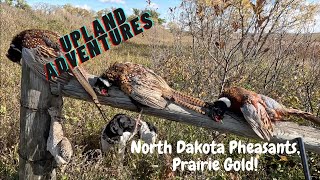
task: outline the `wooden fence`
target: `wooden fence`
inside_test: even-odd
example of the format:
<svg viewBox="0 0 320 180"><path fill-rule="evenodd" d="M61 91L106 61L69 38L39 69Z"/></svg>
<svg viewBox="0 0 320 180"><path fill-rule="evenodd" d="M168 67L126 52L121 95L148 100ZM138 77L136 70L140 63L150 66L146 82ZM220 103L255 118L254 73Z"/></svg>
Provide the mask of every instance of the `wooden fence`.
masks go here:
<svg viewBox="0 0 320 180"><path fill-rule="evenodd" d="M50 153L46 150L46 142L48 137L50 126L50 117L47 111L55 94L61 94L73 98L80 99L86 101L91 101L89 96L78 82L73 78L67 85L61 86L57 84L51 84L39 77L24 64L22 64L21 95L20 122L20 143L19 147L20 159L19 175L21 179L55 179L55 175L54 160ZM243 118L231 113L227 113L222 123L218 123L205 116L184 108L175 104L170 104L166 109L160 110L149 108L144 108L143 114L155 116L169 120L175 121L218 131L226 133L230 133L250 138L260 139L258 137ZM279 122L275 125L274 136L270 142L284 142L299 137L303 137L307 150L320 154L320 130L312 127L302 126L292 122ZM116 87L112 87L109 91L110 97L98 96L101 104L128 110L133 111L138 111L136 107L126 95ZM88 81L93 85L97 77L91 74Z"/></svg>

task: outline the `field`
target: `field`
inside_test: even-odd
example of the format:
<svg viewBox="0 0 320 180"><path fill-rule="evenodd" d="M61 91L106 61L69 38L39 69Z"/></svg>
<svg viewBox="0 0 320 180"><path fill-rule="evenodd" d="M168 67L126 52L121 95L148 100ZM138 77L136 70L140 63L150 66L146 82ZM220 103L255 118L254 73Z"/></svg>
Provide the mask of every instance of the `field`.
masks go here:
<svg viewBox="0 0 320 180"><path fill-rule="evenodd" d="M320 75L319 48L312 52L316 55L307 59L299 60L303 53L310 53L305 51L298 52L296 56L279 62L280 66L274 66L269 59L260 63L252 63L252 66L242 66L230 74L227 82L223 77L223 85L215 85L223 74L209 67L213 63L207 58L198 60L194 58L193 39L191 35L168 30L159 25L157 25L151 29L116 47L84 64L85 68L92 74L101 74L105 68L114 62L124 62L129 61L145 65L153 69L167 80L171 87L189 94L208 100L216 98L221 87L232 85L237 85L260 91L276 98L289 107L294 107L319 113L320 109L320 86L319 79ZM131 154L129 144L123 168L119 169L117 159L111 154L103 155L98 152L101 129L106 124L93 103L68 98L64 98L64 107L63 112L65 119L64 126L66 135L71 141L74 147L74 157L65 172L58 171L58 179L130 179L165 179L169 172L172 158L179 156L183 160L191 160L212 158L222 162L231 155L174 154L163 155L153 154ZM39 11L19 9L0 3L1 25L0 34L0 87L0 179L18 179L18 172L19 157L18 152L21 67L9 61L5 55L14 35L26 29L36 28L52 30L62 34L66 34L85 25L89 26L94 17L82 17L69 13L63 9L59 9L50 14ZM198 172L184 171L175 171L175 179L300 179L304 178L300 159L298 155L272 155L267 154L259 156L258 171L233 171L227 172L223 170ZM207 143L213 140L227 144L232 140L241 140L245 142L259 142L254 140L236 136L231 134L219 135L208 130L149 116L143 116L143 119L154 123L159 130L159 139L174 144L179 140L190 142L198 141ZM320 156L309 152L311 173L315 179L320 179ZM136 113L104 106L103 110L110 119L117 113L124 113L136 117ZM251 158L252 155L240 154L232 154L232 159ZM278 48L275 44L268 53L272 54ZM314 35L313 39L320 43L319 35ZM201 55L201 49L196 51ZM268 70L270 74L274 73L274 76L267 74ZM259 77L266 77L262 81ZM306 123L299 120L295 120L301 123ZM298 58L297 62L292 60Z"/></svg>

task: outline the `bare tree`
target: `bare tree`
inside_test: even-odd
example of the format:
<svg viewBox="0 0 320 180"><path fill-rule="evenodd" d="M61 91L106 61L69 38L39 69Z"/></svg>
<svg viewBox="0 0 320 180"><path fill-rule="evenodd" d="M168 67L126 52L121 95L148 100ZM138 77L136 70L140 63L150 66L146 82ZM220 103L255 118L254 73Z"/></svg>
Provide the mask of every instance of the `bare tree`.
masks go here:
<svg viewBox="0 0 320 180"><path fill-rule="evenodd" d="M181 27L173 29L175 36L175 48L171 49L165 61L159 61L163 70L164 74L172 74L172 71L180 71L173 77L174 81L180 83L179 87L196 95L213 100L225 87L234 85L241 86L274 96L295 106L305 107L311 111L315 111L317 104L316 99L319 99L319 60L319 46L311 33L314 26L314 18L319 12L319 4L295 0L255 0L183 0L180 7L172 8L172 22ZM182 43L182 37L191 37L190 44ZM192 90L184 89L184 87L191 87ZM298 99L296 104L293 99Z"/></svg>

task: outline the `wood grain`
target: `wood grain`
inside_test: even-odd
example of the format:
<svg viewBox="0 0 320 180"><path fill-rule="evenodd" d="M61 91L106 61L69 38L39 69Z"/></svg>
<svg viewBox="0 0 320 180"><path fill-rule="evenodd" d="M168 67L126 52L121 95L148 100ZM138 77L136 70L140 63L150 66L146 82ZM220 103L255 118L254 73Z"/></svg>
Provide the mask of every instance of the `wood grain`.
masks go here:
<svg viewBox="0 0 320 180"><path fill-rule="evenodd" d="M243 118L229 112L225 116L222 123L218 123L205 116L171 103L168 107L162 110L148 108L144 108L143 113L150 115L155 116L169 120L188 124L227 133L231 133L250 138L259 139L258 137ZM303 137L307 150L309 150L320 154L320 130L316 128L306 126L302 126L292 122L279 122L274 125L274 136L271 140L271 142L284 142L292 140L298 137ZM116 87L111 87L109 91L110 97L100 96L98 97L101 104L137 112L138 110L136 107L126 95ZM54 93L61 93L65 96L87 101L91 101L90 98L78 82L73 78L69 83L61 87L60 88L60 92L57 84L51 84L51 91ZM95 83L97 77L90 74L88 79L92 85Z"/></svg>
<svg viewBox="0 0 320 180"><path fill-rule="evenodd" d="M20 135L19 152L20 156L19 161L19 179L33 180L34 179L55 179L54 159L46 149L47 138L49 134L50 122L51 122L50 117L47 111L50 105L52 96L50 89L49 83L38 76L26 66L23 60L22 62L21 96L20 119Z"/></svg>

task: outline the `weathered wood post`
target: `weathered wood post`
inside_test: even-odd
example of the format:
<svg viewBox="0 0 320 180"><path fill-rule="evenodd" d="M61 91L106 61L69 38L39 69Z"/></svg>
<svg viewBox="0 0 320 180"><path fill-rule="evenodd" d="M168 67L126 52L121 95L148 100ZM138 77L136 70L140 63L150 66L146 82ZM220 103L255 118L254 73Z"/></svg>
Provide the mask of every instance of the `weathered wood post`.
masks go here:
<svg viewBox="0 0 320 180"><path fill-rule="evenodd" d="M35 74L22 60L21 96L20 119L20 133L19 156L20 154L19 163L19 179L56 179L56 175L54 167L54 159L50 153L46 149L46 143L49 133L50 124L51 120L47 110L50 106L50 103L53 96L50 90L50 86L48 82Z"/></svg>

